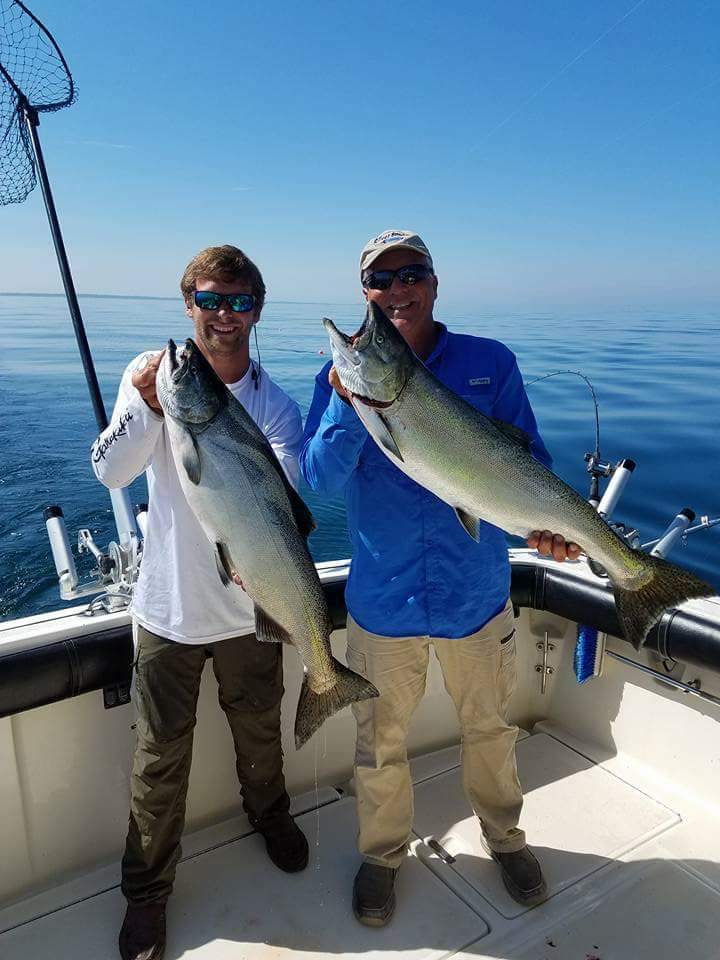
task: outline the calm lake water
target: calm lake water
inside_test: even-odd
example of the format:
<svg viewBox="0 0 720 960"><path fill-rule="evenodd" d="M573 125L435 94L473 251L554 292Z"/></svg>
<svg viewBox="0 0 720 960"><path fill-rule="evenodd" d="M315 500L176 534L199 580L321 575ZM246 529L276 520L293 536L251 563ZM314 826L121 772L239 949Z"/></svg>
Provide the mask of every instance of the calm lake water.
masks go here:
<svg viewBox="0 0 720 960"><path fill-rule="evenodd" d="M616 516L637 528L644 542L659 535L679 509L688 505L700 515L720 516L720 390L718 383L720 312L686 315L646 311L530 315L447 313L440 307L435 316L455 330L503 339L516 353L526 381L559 369L580 371L593 382L600 404L601 451L605 460L634 459L638 464ZM66 305L62 297L2 296L0 307L0 620L44 612L62 605L41 510L50 503L62 505L73 545L80 527L89 527L101 547L116 538L108 493L93 477L88 452L97 432ZM145 298L80 297L80 302L108 413L112 410L119 381L127 362L143 349L161 348L169 336L181 340L191 332L180 301ZM273 302L266 305L259 331L262 362L272 376L308 412L316 372L329 357L329 345L319 319L329 315L348 333L360 324L362 305ZM589 490L583 455L594 448L594 410L588 388L578 377L562 376L528 386L528 392L557 473L585 496ZM309 543L317 561L350 556L342 502L322 500L304 488L303 493L319 524ZM671 557L720 587L720 527L693 535ZM147 499L143 478L131 487L133 503ZM78 571L87 571L93 564L81 557Z"/></svg>

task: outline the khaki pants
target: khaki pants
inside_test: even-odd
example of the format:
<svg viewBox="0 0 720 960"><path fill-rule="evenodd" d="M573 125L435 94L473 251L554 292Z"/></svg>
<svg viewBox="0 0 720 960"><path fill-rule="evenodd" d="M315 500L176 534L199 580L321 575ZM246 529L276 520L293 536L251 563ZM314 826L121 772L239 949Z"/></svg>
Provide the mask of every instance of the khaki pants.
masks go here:
<svg viewBox="0 0 720 960"><path fill-rule="evenodd" d="M525 845L525 833L517 828L522 804L522 793L517 774L515 755L516 727L507 721L507 707L516 682L515 645L512 606L509 601L505 609L475 634L462 639L419 637L389 638L367 632L347 615L348 665L375 683L381 697L352 705L357 722L356 781L359 828L358 847L366 861L397 868L405 857L413 820L413 794L406 747L407 733L413 713L424 693L431 642L441 665L446 688L458 711L462 735L462 767L465 792L491 849L500 852L516 851Z"/></svg>
<svg viewBox="0 0 720 960"><path fill-rule="evenodd" d="M126 847L122 863L122 892L131 903L146 903L166 900L172 890L183 828L198 695L202 671L207 658L211 658L218 683L219 702L228 719L233 738L244 809L254 825L285 813L290 807L282 770L280 707L283 691L282 676L282 644L259 643L254 636L228 639L204 646L176 643L155 635L138 625L135 671L137 738L131 781L131 806Z"/></svg>

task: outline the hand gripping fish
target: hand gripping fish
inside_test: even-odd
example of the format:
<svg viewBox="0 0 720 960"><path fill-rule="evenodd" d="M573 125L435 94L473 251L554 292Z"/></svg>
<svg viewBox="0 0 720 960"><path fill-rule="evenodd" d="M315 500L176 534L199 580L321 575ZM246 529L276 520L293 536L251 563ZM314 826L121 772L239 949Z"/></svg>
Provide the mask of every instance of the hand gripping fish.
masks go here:
<svg viewBox="0 0 720 960"><path fill-rule="evenodd" d="M297 749L334 713L352 702L379 696L374 685L333 658L329 642L332 625L323 589L305 541L315 525L307 506L288 481L270 445L254 421L213 370L193 341L187 340L181 357L171 339L157 375L157 394L165 414L165 423L182 487L191 508L215 549L219 576L229 590L243 589L232 581L237 574L255 606L256 635L259 641L292 642L302 657L305 670L295 720L295 740Z"/></svg>
<svg viewBox="0 0 720 960"><path fill-rule="evenodd" d="M667 608L694 597L714 595L715 590L696 576L666 561L630 548L583 498L530 454L530 438L518 427L488 418L438 381L413 352L379 306L370 301L363 326L353 338L342 334L328 318L323 321L331 342L334 365L358 415L379 447L399 469L454 508L467 533L477 540L479 518L526 539L535 530L549 530L579 544L588 556L604 566L613 584L619 621L627 639L639 650L649 630Z"/></svg>

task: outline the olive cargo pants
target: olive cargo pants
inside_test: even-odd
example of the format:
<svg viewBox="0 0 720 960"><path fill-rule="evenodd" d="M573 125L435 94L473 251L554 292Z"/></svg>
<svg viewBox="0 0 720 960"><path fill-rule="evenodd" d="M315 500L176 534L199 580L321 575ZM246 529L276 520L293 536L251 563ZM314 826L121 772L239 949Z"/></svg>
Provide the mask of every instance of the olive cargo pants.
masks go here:
<svg viewBox="0 0 720 960"><path fill-rule="evenodd" d="M476 633L460 640L423 637L388 638L367 632L347 615L348 665L377 685L381 697L352 705L357 723L355 774L359 826L358 847L366 861L396 869L405 857L413 820L413 791L405 743L411 718L424 693L431 642L439 659L447 691L456 705L462 733L462 765L464 789L491 850L508 853L525 847L525 835L517 826L522 806L522 792L517 773L515 755L517 727L507 721L507 708L516 683L515 643L512 606L509 601L504 610Z"/></svg>
<svg viewBox="0 0 720 960"><path fill-rule="evenodd" d="M171 892L180 853L200 679L206 659L211 658L218 685L219 702L229 722L235 747L237 772L245 811L254 826L290 809L282 768L280 709L282 694L282 644L259 643L254 636L233 638L206 645L181 644L158 636L137 625L135 679L137 714L137 737L131 780L131 803L128 834L122 864L122 892L131 903L163 902Z"/></svg>

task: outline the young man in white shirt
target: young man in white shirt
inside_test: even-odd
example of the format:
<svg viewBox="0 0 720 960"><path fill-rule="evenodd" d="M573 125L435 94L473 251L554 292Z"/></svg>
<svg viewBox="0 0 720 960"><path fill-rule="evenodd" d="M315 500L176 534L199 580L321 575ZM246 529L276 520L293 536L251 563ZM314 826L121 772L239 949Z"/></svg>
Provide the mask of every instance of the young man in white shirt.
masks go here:
<svg viewBox="0 0 720 960"><path fill-rule="evenodd" d="M228 591L219 579L212 547L188 505L180 485L154 386L162 352L144 353L130 363L123 376L111 423L93 445L91 458L96 477L109 488L125 487L143 471L147 473L149 504L143 559L132 606L136 634L135 673L138 716L128 835L122 865L122 890L129 904L119 938L122 960L161 960L165 944L165 908L179 861L199 683L205 660L211 657L219 688L219 699L232 731L244 807L253 826L264 836L271 861L289 873L305 868L308 858L308 843L290 815L282 768L280 705L283 690L281 645L260 643L247 633L254 629L253 605L241 589ZM258 268L238 248L226 245L202 250L187 266L180 285L187 315L192 320L196 345L268 438L291 483L297 485L302 422L297 405L250 358L250 335L264 304L265 286Z"/></svg>

